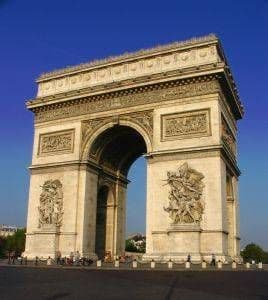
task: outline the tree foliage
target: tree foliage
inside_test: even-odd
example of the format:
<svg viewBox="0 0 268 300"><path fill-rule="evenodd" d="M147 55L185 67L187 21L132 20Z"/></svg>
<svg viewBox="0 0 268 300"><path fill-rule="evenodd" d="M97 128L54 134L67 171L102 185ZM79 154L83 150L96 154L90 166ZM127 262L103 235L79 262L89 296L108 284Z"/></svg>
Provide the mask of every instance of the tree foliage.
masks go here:
<svg viewBox="0 0 268 300"><path fill-rule="evenodd" d="M259 245L252 243L250 243L245 247L243 251L241 251L241 256L242 256L244 261L247 262L251 262L253 259L255 262L259 262L268 263L268 252L265 252Z"/></svg>
<svg viewBox="0 0 268 300"><path fill-rule="evenodd" d="M1 237L0 240L0 257L7 256L11 253L14 253L16 257L17 256L20 256L24 250L25 248L25 229L18 229L14 234L7 237Z"/></svg>
<svg viewBox="0 0 268 300"><path fill-rule="evenodd" d="M125 250L129 252L138 252L136 247L133 241L129 239L127 240L126 241Z"/></svg>
<svg viewBox="0 0 268 300"><path fill-rule="evenodd" d="M126 239L125 251L132 252L134 252L145 253L145 242L143 243L138 247L135 245L135 241L132 239L128 239L127 241Z"/></svg>
<svg viewBox="0 0 268 300"><path fill-rule="evenodd" d="M1 236L0 239L0 258L5 256L5 252L6 242L7 239L6 238Z"/></svg>

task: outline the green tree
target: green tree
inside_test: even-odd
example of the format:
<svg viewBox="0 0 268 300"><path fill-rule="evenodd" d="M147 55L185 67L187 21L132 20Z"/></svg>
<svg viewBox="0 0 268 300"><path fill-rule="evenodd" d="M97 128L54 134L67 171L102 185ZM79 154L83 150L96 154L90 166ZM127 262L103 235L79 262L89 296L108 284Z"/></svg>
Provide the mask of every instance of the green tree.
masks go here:
<svg viewBox="0 0 268 300"><path fill-rule="evenodd" d="M127 239L129 240L126 240L126 243L125 250L129 252L137 252L137 249L135 245L131 239Z"/></svg>
<svg viewBox="0 0 268 300"><path fill-rule="evenodd" d="M4 257L5 256L6 242L7 239L4 237L0 237L0 258Z"/></svg>
<svg viewBox="0 0 268 300"><path fill-rule="evenodd" d="M128 239L127 241L126 239L126 243L125 250L129 252L134 252L145 253L145 250L146 246L145 242L139 247L137 247L132 239Z"/></svg>
<svg viewBox="0 0 268 300"><path fill-rule="evenodd" d="M16 256L20 256L24 250L25 248L25 229L19 229L12 235L7 237L5 247L6 252L9 253L14 252Z"/></svg>
<svg viewBox="0 0 268 300"><path fill-rule="evenodd" d="M264 252L263 263L268 264L268 252L266 252L268 251Z"/></svg>
<svg viewBox="0 0 268 300"><path fill-rule="evenodd" d="M264 260L265 256L265 252L259 245L252 243L246 246L242 252L241 250L241 256L242 256L244 261L246 262L250 262L253 260L257 262L261 262Z"/></svg>

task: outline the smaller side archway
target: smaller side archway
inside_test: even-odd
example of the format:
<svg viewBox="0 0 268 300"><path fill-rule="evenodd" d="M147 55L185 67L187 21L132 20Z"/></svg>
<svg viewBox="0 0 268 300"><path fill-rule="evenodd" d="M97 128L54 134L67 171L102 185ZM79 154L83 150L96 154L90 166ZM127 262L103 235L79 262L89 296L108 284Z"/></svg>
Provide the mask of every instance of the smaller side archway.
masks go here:
<svg viewBox="0 0 268 300"><path fill-rule="evenodd" d="M114 216L113 211L114 203L114 198L113 187L105 184L101 184L98 189L97 197L96 220L96 233L95 248L95 252L98 257L104 257L107 252L113 253L113 232Z"/></svg>

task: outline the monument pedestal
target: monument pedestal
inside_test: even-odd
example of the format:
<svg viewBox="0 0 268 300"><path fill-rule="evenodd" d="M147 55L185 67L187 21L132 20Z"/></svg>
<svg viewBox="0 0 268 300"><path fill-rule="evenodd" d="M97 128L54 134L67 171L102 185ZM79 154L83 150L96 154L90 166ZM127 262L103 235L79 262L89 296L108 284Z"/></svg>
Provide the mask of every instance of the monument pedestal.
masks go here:
<svg viewBox="0 0 268 300"><path fill-rule="evenodd" d="M201 232L199 224L172 224L166 231L166 237L165 235L166 243L166 251L157 253L147 253L143 256L143 260L149 260L153 259L156 261L167 261L170 259L173 261L186 261L189 253L191 257L191 261L200 262L202 259L200 251L200 232ZM180 252L177 252L176 249L180 249Z"/></svg>
<svg viewBox="0 0 268 300"><path fill-rule="evenodd" d="M49 258L47 257L55 258L56 252L58 251L59 247L59 236L60 232L58 227L54 225L43 225L41 229L33 232L32 234L27 234L27 242L25 251L22 256L27 256L28 259L35 259L36 255L40 258ZM28 250L30 246L31 251L29 253Z"/></svg>

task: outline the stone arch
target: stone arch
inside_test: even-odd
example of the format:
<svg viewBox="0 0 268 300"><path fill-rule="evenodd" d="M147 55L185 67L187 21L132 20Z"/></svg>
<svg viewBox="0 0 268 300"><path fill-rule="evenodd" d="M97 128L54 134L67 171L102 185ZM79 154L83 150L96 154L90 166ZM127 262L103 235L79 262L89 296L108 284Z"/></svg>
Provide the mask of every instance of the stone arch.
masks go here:
<svg viewBox="0 0 268 300"><path fill-rule="evenodd" d="M82 142L81 148L81 158L82 160L86 160L88 159L91 147L94 142L98 137L100 135L106 130L111 128L115 126L124 126L129 127L137 131L142 137L146 145L147 154L148 153L152 152L153 148L153 146L152 131L151 134L144 128L145 127L140 125L136 122L135 121L122 118L121 118L117 120L110 120L106 121L104 120L101 124L96 126L96 128L94 128L94 132L91 133L86 136L84 142Z"/></svg>

